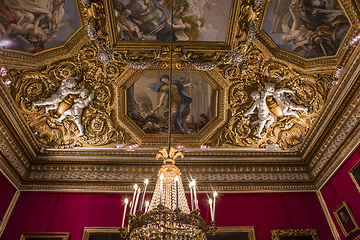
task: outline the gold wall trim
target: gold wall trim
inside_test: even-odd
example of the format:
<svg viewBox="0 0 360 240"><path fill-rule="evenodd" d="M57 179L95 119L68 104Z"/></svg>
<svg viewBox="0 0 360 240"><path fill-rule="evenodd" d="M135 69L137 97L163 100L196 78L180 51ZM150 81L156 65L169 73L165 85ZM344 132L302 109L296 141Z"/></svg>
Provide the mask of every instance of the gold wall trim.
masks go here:
<svg viewBox="0 0 360 240"><path fill-rule="evenodd" d="M325 216L329 225L329 227L333 235L334 239L335 240L341 240L340 236L333 221L330 213L327 207L327 205L324 199L320 190L317 190L316 193L318 197L320 204L323 210Z"/></svg>
<svg viewBox="0 0 360 240"><path fill-rule="evenodd" d="M14 195L11 201L9 206L8 207L0 226L0 237L1 237L9 219L15 206L18 199L20 195L20 190L17 190Z"/></svg>

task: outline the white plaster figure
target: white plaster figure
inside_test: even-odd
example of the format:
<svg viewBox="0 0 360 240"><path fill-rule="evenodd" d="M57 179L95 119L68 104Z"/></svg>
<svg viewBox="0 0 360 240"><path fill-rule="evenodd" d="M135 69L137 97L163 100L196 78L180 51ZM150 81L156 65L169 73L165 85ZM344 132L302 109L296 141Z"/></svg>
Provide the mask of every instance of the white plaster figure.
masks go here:
<svg viewBox="0 0 360 240"><path fill-rule="evenodd" d="M296 94L296 92L292 90L287 88L283 88L277 89L275 87L275 83L265 83L264 94L265 100L267 96L273 96L275 99L277 103L281 108L282 112L284 116L294 116L299 119L299 115L296 112L291 110L304 110L307 115L309 109L301 105L298 105L292 102L291 101L285 94L286 93Z"/></svg>
<svg viewBox="0 0 360 240"><path fill-rule="evenodd" d="M255 111L257 109L259 119L255 121L251 124L254 128L257 124L257 132L255 135L256 137L261 138L261 133L264 127L266 131L269 127L274 121L274 117L269 114L270 113L266 103L266 95L261 96L261 93L258 91L254 91L250 95L254 101L254 102L250 109L249 109L244 113L244 117L249 118Z"/></svg>
<svg viewBox="0 0 360 240"><path fill-rule="evenodd" d="M94 91L90 93L88 89L84 88L82 88L80 94L80 98L75 99L73 104L71 108L65 111L59 118L55 119L56 121L61 122L68 116L71 115L73 118L78 128L80 133L76 136L80 137L84 135L84 127L81 122L83 109L89 105L92 101L94 97Z"/></svg>
<svg viewBox="0 0 360 240"><path fill-rule="evenodd" d="M79 94L82 89L74 90L73 88L77 85L76 81L77 77L70 77L63 80L62 81L57 91L54 93L48 98L34 102L32 102L31 107L32 110L35 106L46 106L45 109L47 113L50 110L57 109L59 105L59 103L63 101L66 97L67 95L72 94Z"/></svg>

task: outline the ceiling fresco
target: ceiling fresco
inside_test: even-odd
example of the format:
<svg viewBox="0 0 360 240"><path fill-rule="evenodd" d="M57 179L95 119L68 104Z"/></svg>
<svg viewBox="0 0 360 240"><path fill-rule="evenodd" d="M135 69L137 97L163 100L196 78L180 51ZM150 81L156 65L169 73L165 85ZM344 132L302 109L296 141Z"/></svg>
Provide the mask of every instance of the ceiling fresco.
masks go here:
<svg viewBox="0 0 360 240"><path fill-rule="evenodd" d="M213 0L204 1L198 0L180 0L175 1L163 0L160 1L156 0L137 1L123 0L114 0L114 8L116 19L118 40L151 40L170 41L170 28L171 24L169 16L171 12L172 6L174 12L173 33L172 37L173 41L217 41L224 42L227 34L227 25L229 21L230 12L232 4L232 0L221 0L223 1Z"/></svg>
<svg viewBox="0 0 360 240"><path fill-rule="evenodd" d="M330 175L319 176L345 157L342 149L353 148L360 132L359 118L360 54L357 39L360 23L360 7L351 0L326 1L254 0L65 0L43 0L34 2L30 0L2 0L0 11L0 30L2 47L0 51L0 102L0 163L14 176L27 181L24 186L56 182L76 183L73 187L92 186L102 188L129 190L131 180L155 174L158 164L154 157L159 148L169 144L168 132L172 133L170 141L172 146L181 146L186 156L178 164L202 182L217 181L213 184L230 190L248 190L256 185L263 189L315 189L316 181ZM169 17L172 5L176 15L172 25ZM106 181L122 182L115 187ZM170 26L175 28L170 42ZM169 88L172 94L168 105ZM168 119L173 122L169 130Z"/></svg>
<svg viewBox="0 0 360 240"><path fill-rule="evenodd" d="M172 124L171 129L174 134L194 134L201 130L216 114L216 103L217 93L198 72L173 72L171 87L173 102L171 106L172 112L171 120ZM160 133L167 134L169 114L168 100L169 90L169 72L146 71L127 91L127 106L128 114L144 132L152 134ZM160 79L155 83L154 79Z"/></svg>
<svg viewBox="0 0 360 240"><path fill-rule="evenodd" d="M349 21L343 9L337 0L328 0L330 1L318 0L314 1L310 0L302 0L298 1L286 0L275 0L269 2L262 29L270 36L280 49L294 53L305 58L312 58L335 55L343 41L350 27Z"/></svg>
<svg viewBox="0 0 360 240"><path fill-rule="evenodd" d="M55 47L60 46L81 26L76 4L75 0L43 0L39 1L23 0L5 0L0 2L0 43L3 48L8 49L32 53L36 53L48 49Z"/></svg>

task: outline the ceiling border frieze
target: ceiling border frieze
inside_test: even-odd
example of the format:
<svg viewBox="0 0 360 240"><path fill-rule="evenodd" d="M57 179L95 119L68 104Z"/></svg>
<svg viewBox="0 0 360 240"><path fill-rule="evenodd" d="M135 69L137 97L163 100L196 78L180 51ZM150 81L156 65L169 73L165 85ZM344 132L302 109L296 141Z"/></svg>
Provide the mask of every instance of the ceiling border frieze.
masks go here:
<svg viewBox="0 0 360 240"><path fill-rule="evenodd" d="M318 174L316 179L315 180L316 186L319 190L326 182L336 171L348 158L355 151L359 145L360 141L360 126L358 125L357 127L350 136L346 138L347 140L346 142L341 145L341 147L337 148L336 152L333 156L328 163L328 167L323 172L323 174L319 175Z"/></svg>
<svg viewBox="0 0 360 240"><path fill-rule="evenodd" d="M29 158L28 162L29 161L33 160L36 155L35 150L37 145L32 134L27 127L24 122L22 118L19 114L11 99L9 98L3 85L0 85L1 94L0 101L1 110L0 113L0 118L3 123L0 123L4 126L7 126L9 133L7 133L17 139L17 144L20 144L22 149L25 153L24 154ZM35 149L34 148L35 145Z"/></svg>
<svg viewBox="0 0 360 240"><path fill-rule="evenodd" d="M331 132L333 128L338 120L342 115L346 107L357 92L360 85L360 80L357 76L360 70L360 52L358 51L356 55L352 59L351 65L346 69L344 71L343 77L339 81L339 83L336 88L334 92L330 93L332 96L325 105L325 107L316 122L313 128L313 130L306 139L300 150L303 155L305 162L309 162L313 157L313 155L318 154L318 149L322 146L326 145L325 139ZM347 84L345 84L345 80L349 78ZM313 147L309 148L310 144Z"/></svg>
<svg viewBox="0 0 360 240"><path fill-rule="evenodd" d="M265 185L260 183L256 184L242 183L234 183L227 185L220 183L216 184L210 183L196 185L199 192L204 192L216 190L225 193L242 192L251 191L249 192L262 191L282 191L280 192L289 191L315 191L315 185L311 183L307 183L297 184L292 182L279 184ZM68 184L56 183L52 184L32 183L25 183L21 185L21 191L65 191L82 192L86 191L97 192L133 192L133 184L125 184L121 183L115 184L98 184L94 183L90 184ZM153 191L154 186L149 185L148 188L149 191ZM185 190L188 190L185 185Z"/></svg>
<svg viewBox="0 0 360 240"><path fill-rule="evenodd" d="M17 173L12 167L7 159L4 159L7 157L0 153L0 170L3 174L15 187L19 189L21 187L22 183L21 179L20 178L17 174Z"/></svg>
<svg viewBox="0 0 360 240"><path fill-rule="evenodd" d="M322 147L318 149L317 153L309 164L309 168L312 168L312 172L315 177L318 174L334 153L340 149L344 143L343 142L344 140L349 138L349 136L359 123L360 113L360 91L357 91L357 94L342 113L342 117L338 121L336 125L331 130L329 134L322 142ZM354 75L358 75L360 71L360 67L359 67Z"/></svg>

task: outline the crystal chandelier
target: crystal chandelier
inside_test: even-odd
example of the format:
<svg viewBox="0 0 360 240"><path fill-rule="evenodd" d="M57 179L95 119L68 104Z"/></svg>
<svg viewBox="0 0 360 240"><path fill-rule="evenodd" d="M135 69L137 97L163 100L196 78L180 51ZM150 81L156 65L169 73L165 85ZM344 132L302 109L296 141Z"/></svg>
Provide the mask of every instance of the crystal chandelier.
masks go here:
<svg viewBox="0 0 360 240"><path fill-rule="evenodd" d="M183 153L174 148L170 148L169 152L164 148L159 150L160 153L156 155L156 159L162 158L164 161L159 171L155 189L150 205L147 201L145 212L142 211L148 180L145 180L143 191L138 211L136 211L141 189L135 184L134 191L130 212L126 217L128 218L128 229L124 228L124 221L128 200L125 200L125 206L122 224L122 237L129 237L130 240L172 239L195 240L207 240L206 233L215 233L216 229L216 223L214 218L215 212L216 192L214 192L214 201L209 200L211 216L211 226L207 225L200 214L196 192L196 184L194 179L189 185L191 194L191 212L188 204L180 175L180 170L175 165L175 159L179 157L183 158Z"/></svg>
<svg viewBox="0 0 360 240"><path fill-rule="evenodd" d="M206 233L215 233L216 229L215 214L215 206L217 193L214 191L214 201L209 199L211 218L211 226L207 225L200 214L196 191L196 183L194 179L189 185L191 196L191 211L188 205L180 175L180 170L175 165L175 159L179 157L184 158L183 153L177 149L171 147L171 117L169 117L168 126L168 151L164 148L159 150L159 152L156 156L157 160L162 158L164 160L159 172L151 203L145 202L145 212L142 212L148 180L145 180L142 196L140 200L139 208L137 208L141 189L135 183L133 197L130 206L130 213L126 216L128 219L128 227L124 229L124 223L128 202L125 198L124 213L120 230L123 238L128 238L131 240L168 240L172 239L187 240L207 240ZM172 83L172 42L173 28L171 24L170 29L170 86ZM173 20L173 7L172 5L170 17L172 24ZM171 97L168 97L168 106L171 106ZM169 87L168 96L172 96L171 91L171 87Z"/></svg>

